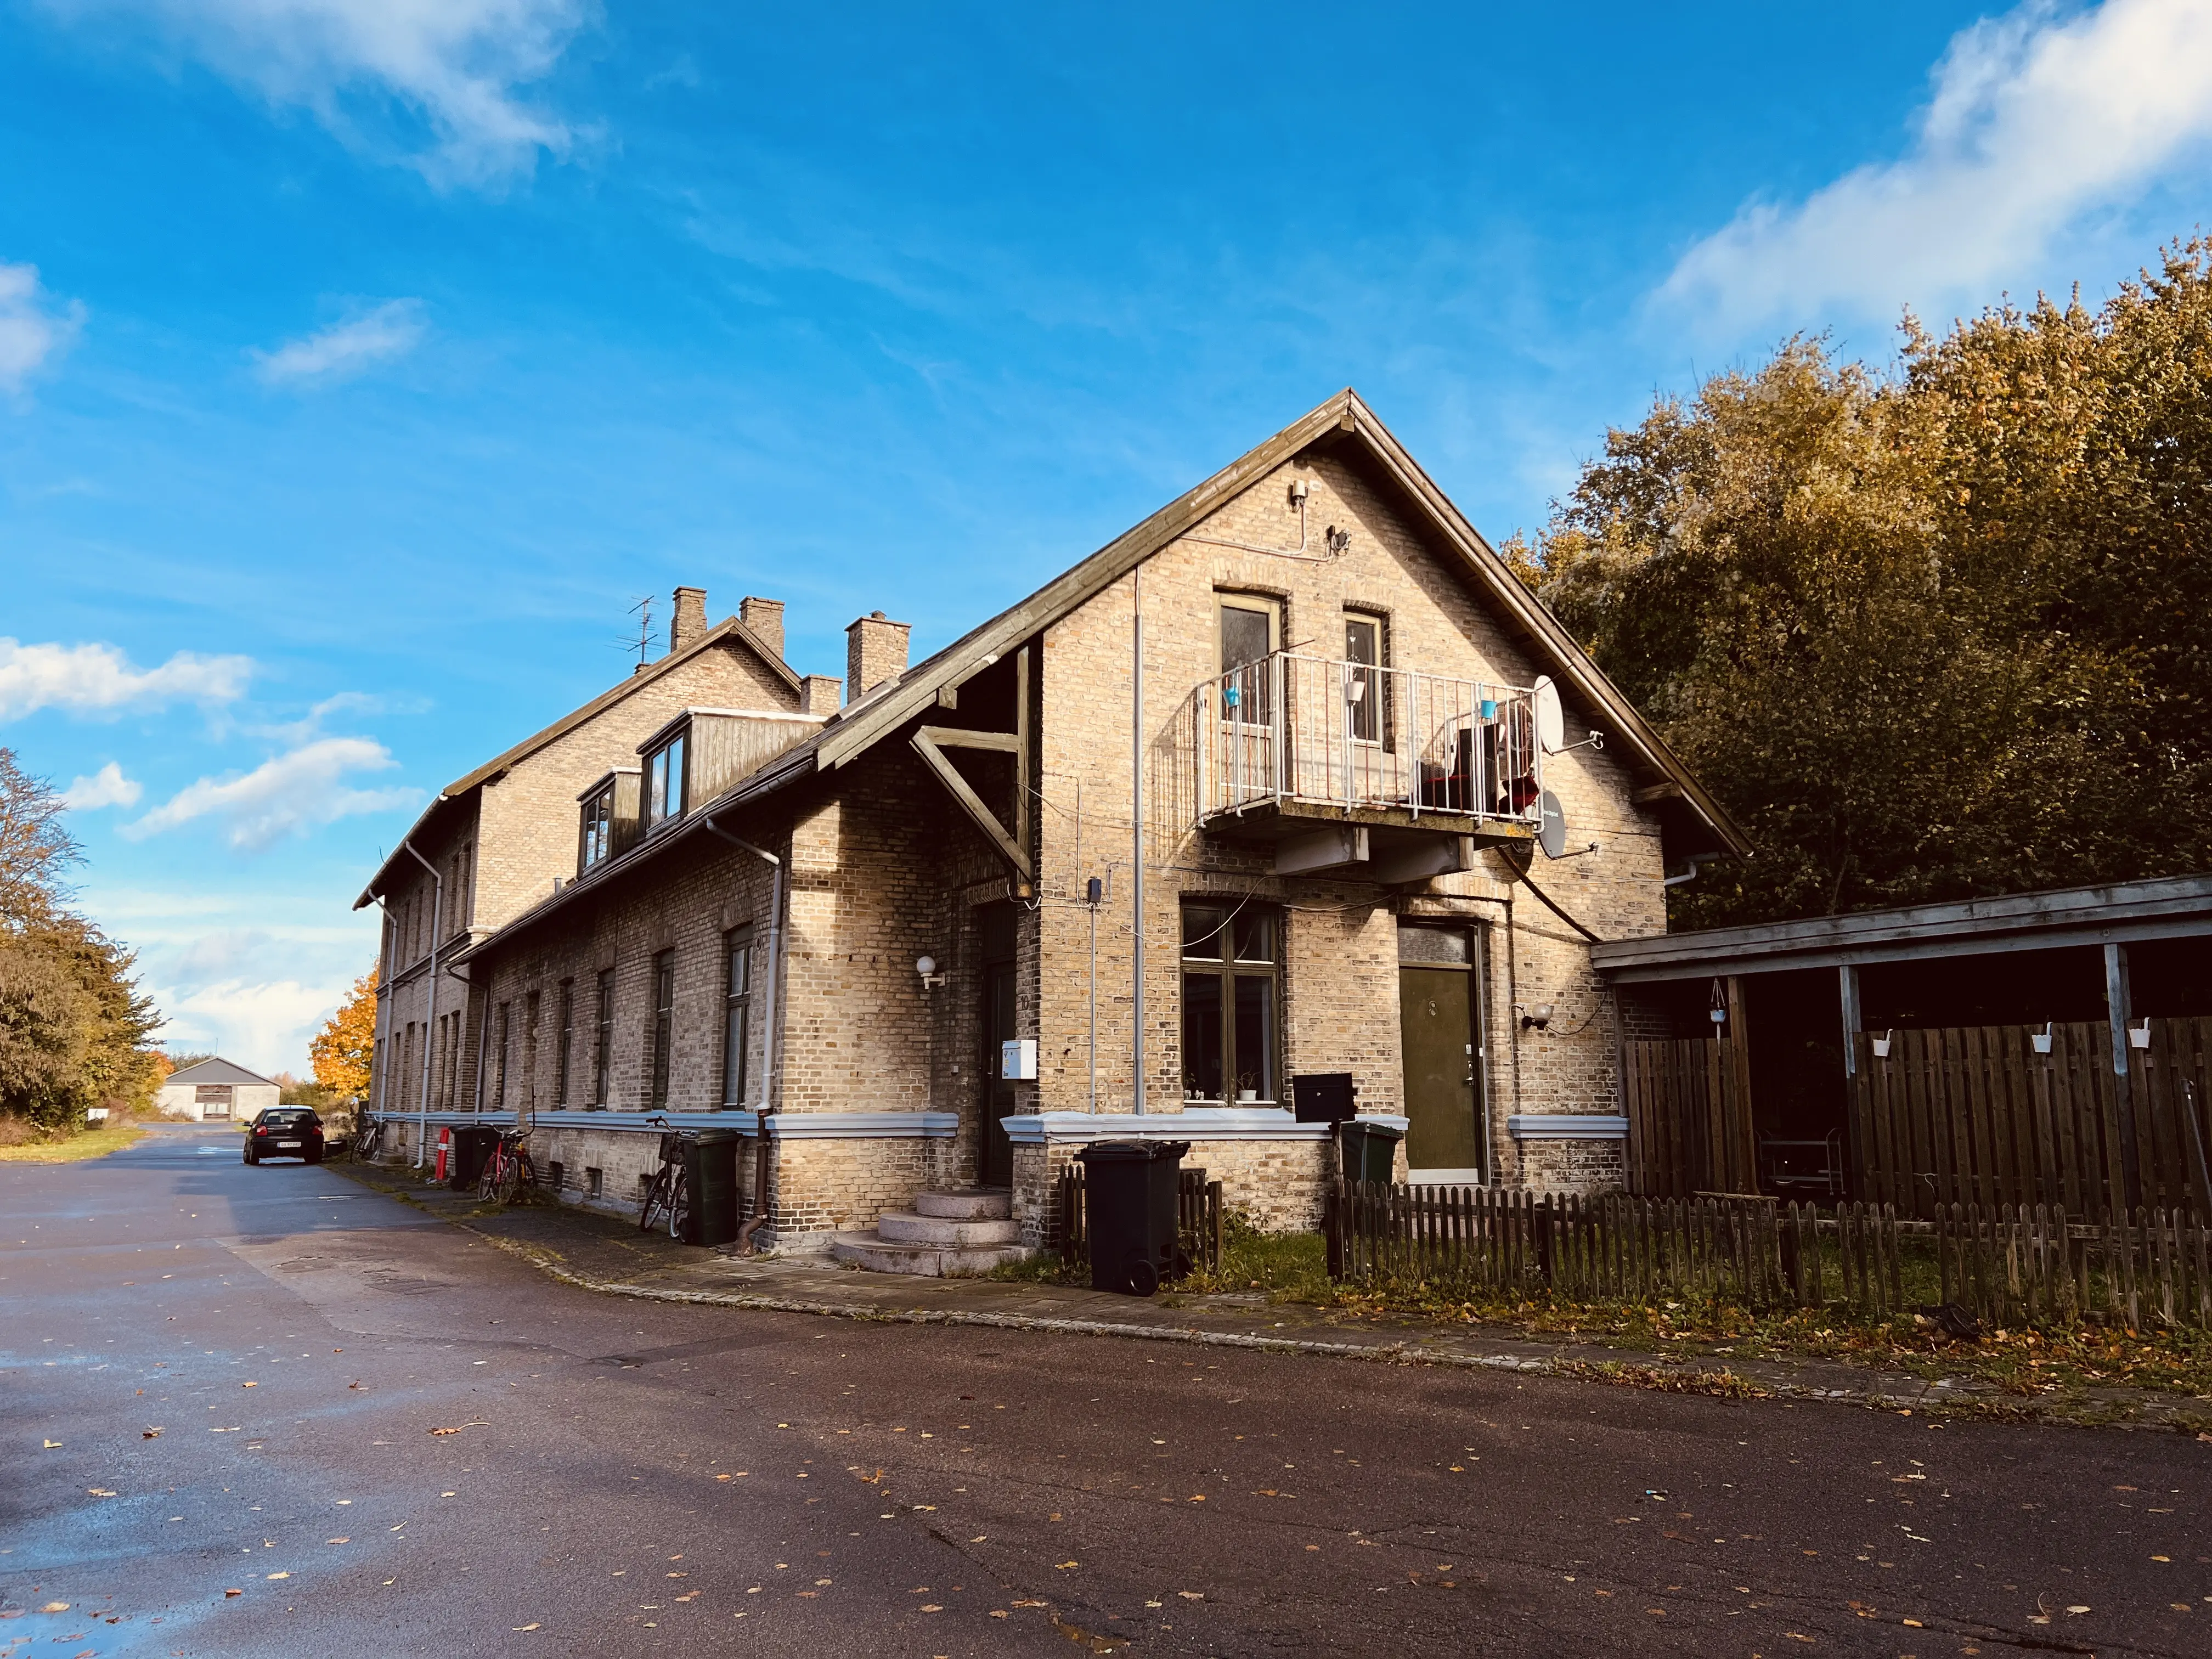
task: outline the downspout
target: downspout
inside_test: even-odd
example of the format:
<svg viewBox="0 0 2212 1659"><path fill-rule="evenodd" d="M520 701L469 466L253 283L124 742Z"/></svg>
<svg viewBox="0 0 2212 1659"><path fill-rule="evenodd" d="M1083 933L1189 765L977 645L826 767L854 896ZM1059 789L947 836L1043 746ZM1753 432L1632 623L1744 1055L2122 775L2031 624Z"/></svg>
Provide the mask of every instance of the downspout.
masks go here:
<svg viewBox="0 0 2212 1659"><path fill-rule="evenodd" d="M428 1005L425 1023L415 1164L417 1170L424 1167L432 1060L439 986L438 957L442 917L442 878L436 868L411 845L411 840L403 839L401 848L423 866L434 882L434 906L428 964Z"/></svg>
<svg viewBox="0 0 2212 1659"><path fill-rule="evenodd" d="M380 1119L390 1094L390 1075L392 1068L391 1033L391 1015L396 998L391 958L396 938L390 911L382 896L377 895L374 899L385 918L386 942L379 971L378 1022L380 1030L373 1049L373 1068L369 1108L373 1115ZM376 1059L383 1060L381 1066L374 1063Z"/></svg>
<svg viewBox="0 0 2212 1659"><path fill-rule="evenodd" d="M783 932L781 923L787 866L781 858L721 829L708 814L700 821L709 832L769 864L773 869L761 1094L757 1111L757 1137L754 1213L739 1229L737 1240L739 1254L752 1254L754 1233L767 1220L769 1173L769 1119L775 1109L772 1103L778 1042L779 985L781 977Z"/></svg>
<svg viewBox="0 0 2212 1659"><path fill-rule="evenodd" d="M1146 1112L1145 1021L1143 775L1143 650L1141 600L1141 567L1133 571L1133 1113L1139 1115Z"/></svg>

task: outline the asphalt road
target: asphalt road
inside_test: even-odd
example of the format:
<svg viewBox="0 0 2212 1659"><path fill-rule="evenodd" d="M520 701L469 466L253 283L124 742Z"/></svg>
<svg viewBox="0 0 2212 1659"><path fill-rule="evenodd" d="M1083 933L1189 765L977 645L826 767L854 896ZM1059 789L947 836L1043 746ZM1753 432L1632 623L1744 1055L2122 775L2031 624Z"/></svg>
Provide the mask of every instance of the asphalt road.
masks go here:
<svg viewBox="0 0 2212 1659"><path fill-rule="evenodd" d="M1839 1407L1727 1401L1556 1381L1024 1333L877 1324L600 1297L559 1285L488 1244L318 1168L240 1164L233 1131L160 1131L132 1151L85 1165L0 1167L0 1659L38 1655L976 1654L1091 1651L1611 1654L2212 1653L2211 1445L2160 1434L1952 1423Z"/></svg>

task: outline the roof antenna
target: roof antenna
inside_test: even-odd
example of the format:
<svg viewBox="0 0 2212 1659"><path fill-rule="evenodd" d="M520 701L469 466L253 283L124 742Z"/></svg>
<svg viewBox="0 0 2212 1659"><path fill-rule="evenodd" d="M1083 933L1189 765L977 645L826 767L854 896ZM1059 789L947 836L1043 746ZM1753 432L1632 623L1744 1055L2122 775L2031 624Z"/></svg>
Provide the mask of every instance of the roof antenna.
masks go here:
<svg viewBox="0 0 2212 1659"><path fill-rule="evenodd" d="M625 650L635 648L638 655L639 665L641 668L647 663L651 647L652 612L653 598L649 594L641 598L629 609L629 613L640 615L638 635L634 646L627 641L623 646Z"/></svg>

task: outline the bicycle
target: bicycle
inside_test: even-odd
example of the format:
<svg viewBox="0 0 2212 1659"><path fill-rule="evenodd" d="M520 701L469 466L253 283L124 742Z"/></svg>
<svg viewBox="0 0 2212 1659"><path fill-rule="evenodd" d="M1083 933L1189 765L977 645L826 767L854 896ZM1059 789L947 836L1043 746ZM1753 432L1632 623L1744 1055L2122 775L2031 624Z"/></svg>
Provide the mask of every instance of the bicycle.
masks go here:
<svg viewBox="0 0 2212 1659"><path fill-rule="evenodd" d="M681 1242L689 1224L690 1199L684 1149L697 1139L696 1133L671 1130L665 1119L656 1115L647 1121L662 1129L659 1147L660 1167L649 1185L643 1203L639 1226L641 1232L653 1230L657 1209L665 1213L670 1237Z"/></svg>
<svg viewBox="0 0 2212 1659"><path fill-rule="evenodd" d="M350 1144L351 1155L357 1160L366 1162L374 1159L379 1151L384 1125L381 1120L363 1109L357 1113L357 1119Z"/></svg>
<svg viewBox="0 0 2212 1659"><path fill-rule="evenodd" d="M526 1145L529 1131L520 1128L500 1130L478 1180L479 1196L501 1205L511 1203L524 1188L535 1188L538 1183L535 1168Z"/></svg>

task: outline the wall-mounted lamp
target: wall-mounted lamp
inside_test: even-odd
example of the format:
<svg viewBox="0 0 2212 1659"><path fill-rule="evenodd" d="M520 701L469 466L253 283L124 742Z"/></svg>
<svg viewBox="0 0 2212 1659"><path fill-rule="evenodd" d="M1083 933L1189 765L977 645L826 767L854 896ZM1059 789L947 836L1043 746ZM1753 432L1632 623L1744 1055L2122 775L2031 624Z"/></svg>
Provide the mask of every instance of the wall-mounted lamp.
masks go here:
<svg viewBox="0 0 2212 1659"><path fill-rule="evenodd" d="M2050 1054L2053 1050L2053 1032L2052 1023L2047 1022L2043 1032L2031 1034L2031 1042L2034 1052L2039 1054Z"/></svg>
<svg viewBox="0 0 2212 1659"><path fill-rule="evenodd" d="M945 975L938 970L938 965L933 957L926 955L917 958L915 969L925 989L939 988L944 983Z"/></svg>
<svg viewBox="0 0 2212 1659"><path fill-rule="evenodd" d="M1520 1023L1522 1029L1545 1030L1548 1025L1556 1013L1554 1005L1546 1002L1528 1008L1522 1012Z"/></svg>
<svg viewBox="0 0 2212 1659"><path fill-rule="evenodd" d="M1893 1038L1893 1029L1885 1030L1881 1034L1873 1037L1871 1041L1872 1050L1875 1057L1887 1059L1891 1054Z"/></svg>
<svg viewBox="0 0 2212 1659"><path fill-rule="evenodd" d="M2131 1025L2126 1028L2130 1044L2133 1048L2147 1050L2150 1045L2150 1020L2146 1016L2139 1026Z"/></svg>

